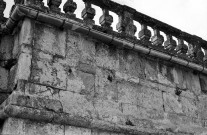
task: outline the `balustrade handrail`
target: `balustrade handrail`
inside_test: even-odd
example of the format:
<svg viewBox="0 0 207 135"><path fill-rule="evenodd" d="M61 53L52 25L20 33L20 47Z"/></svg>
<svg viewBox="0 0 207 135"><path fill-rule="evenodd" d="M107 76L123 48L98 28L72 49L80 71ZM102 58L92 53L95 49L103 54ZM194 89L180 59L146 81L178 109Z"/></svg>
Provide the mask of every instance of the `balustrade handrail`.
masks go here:
<svg viewBox="0 0 207 135"><path fill-rule="evenodd" d="M119 12L123 10L127 10L127 12L129 12L134 15L133 20L137 21L138 22L143 23L153 28L155 27L161 31L166 32L164 33L170 34L176 37L182 38L184 40L188 42L196 42L200 44L203 48L207 49L207 41L206 41L199 37L195 35L192 35L172 26L168 24L151 17L140 12L139 12L132 8L128 6L124 5L122 5L113 1L109 0L90 0L91 3L102 8L106 8L111 11L117 14L119 14Z"/></svg>

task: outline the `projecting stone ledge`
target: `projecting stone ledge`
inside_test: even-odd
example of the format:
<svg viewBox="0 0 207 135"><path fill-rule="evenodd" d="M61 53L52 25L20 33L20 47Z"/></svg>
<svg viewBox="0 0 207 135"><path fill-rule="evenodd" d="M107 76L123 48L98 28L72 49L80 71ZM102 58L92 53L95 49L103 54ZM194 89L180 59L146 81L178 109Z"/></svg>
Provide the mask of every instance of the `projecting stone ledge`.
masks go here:
<svg viewBox="0 0 207 135"><path fill-rule="evenodd" d="M68 125L77 127L86 128L92 130L99 130L107 132L116 133L125 133L133 135L137 134L141 134L145 135L150 134L157 134L162 135L170 133L171 132L153 129L148 129L140 128L132 126L125 126L103 121L101 120L84 117L74 114L64 113L60 101L55 100L36 97L34 97L23 95L13 93L0 107L1 111L0 112L0 119L4 118L3 119L8 117L9 119L5 125L10 124L11 127L6 127L12 131L7 131L7 129L3 129L6 130L1 133L4 134L10 134L18 132L27 132L23 130L19 131L17 131L21 129L16 128L16 129L11 126L17 126L17 121L22 122L26 122L30 121L35 120L36 122L33 121L33 123L43 122L48 123L47 126L49 123L53 123L53 126L57 124L59 124L60 127L64 125ZM23 119L27 119L28 120L23 120Z"/></svg>
<svg viewBox="0 0 207 135"><path fill-rule="evenodd" d="M171 135L178 134L187 135L195 133L207 133L207 129L190 125L179 125L179 128L177 128L177 132L175 131L171 132L170 126L172 127L167 119L159 123L159 125L163 124L163 128L167 127L170 129L159 129L141 128L134 126L124 125L120 125L113 123L91 118L81 116L77 114L69 113L64 113L62 106L60 101L56 100L49 99L29 96L18 94L14 92L0 107L1 111L0 112L0 118L2 119L9 118L4 122L4 126L2 134L17 135L27 134L27 133L31 134L34 132L40 132L49 126L50 130L45 131L44 135L57 133L54 135L65 135L61 133L66 129L60 127L66 127L72 129L67 131L68 133L83 132L83 131L89 133L86 135L91 135L91 132L99 132L99 133L103 131L107 135L111 133L116 134L114 135L119 135L119 133L126 134L135 135L139 134L140 135L150 135L148 134L157 135ZM26 125L30 122L30 126ZM32 130L34 128L39 131ZM21 129L21 126L25 128ZM14 134L19 133L21 134Z"/></svg>

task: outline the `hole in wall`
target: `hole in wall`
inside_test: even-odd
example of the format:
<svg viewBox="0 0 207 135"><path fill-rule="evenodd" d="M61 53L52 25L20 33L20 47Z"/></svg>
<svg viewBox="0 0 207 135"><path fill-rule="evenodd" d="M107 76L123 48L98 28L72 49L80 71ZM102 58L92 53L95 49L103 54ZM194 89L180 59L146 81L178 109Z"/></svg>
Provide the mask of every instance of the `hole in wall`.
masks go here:
<svg viewBox="0 0 207 135"><path fill-rule="evenodd" d="M68 70L69 75L70 74L72 73L72 69L70 67Z"/></svg>
<svg viewBox="0 0 207 135"><path fill-rule="evenodd" d="M127 125L132 126L136 126L129 120L128 120L124 123Z"/></svg>
<svg viewBox="0 0 207 135"><path fill-rule="evenodd" d="M109 74L107 78L111 83L113 81L113 77L110 75Z"/></svg>
<svg viewBox="0 0 207 135"><path fill-rule="evenodd" d="M176 88L175 93L177 96L181 96L180 95L182 92L182 90L178 88Z"/></svg>

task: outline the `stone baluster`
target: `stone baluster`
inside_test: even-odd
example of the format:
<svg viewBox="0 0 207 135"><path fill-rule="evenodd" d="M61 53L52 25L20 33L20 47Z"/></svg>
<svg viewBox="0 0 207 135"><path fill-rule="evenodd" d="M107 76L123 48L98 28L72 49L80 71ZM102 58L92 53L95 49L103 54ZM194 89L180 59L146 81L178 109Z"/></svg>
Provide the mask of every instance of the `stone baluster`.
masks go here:
<svg viewBox="0 0 207 135"><path fill-rule="evenodd" d="M204 58L203 59L204 63L206 63L207 65L207 50L205 48L204 50Z"/></svg>
<svg viewBox="0 0 207 135"><path fill-rule="evenodd" d="M139 37L141 41L145 42L149 42L149 41L151 37L151 32L148 28L147 30L147 25L143 23L141 23L141 30L138 35L138 37Z"/></svg>
<svg viewBox="0 0 207 135"><path fill-rule="evenodd" d="M176 46L176 42L172 37L172 35L168 34L166 35L167 39L164 43L164 49L172 51L174 50Z"/></svg>
<svg viewBox="0 0 207 135"><path fill-rule="evenodd" d="M4 15L4 11L6 7L6 2L3 1L5 0L0 0L0 22L4 22L5 18Z"/></svg>
<svg viewBox="0 0 207 135"><path fill-rule="evenodd" d="M195 58L195 56L194 45L192 43L188 43L188 47L187 56L193 59Z"/></svg>
<svg viewBox="0 0 207 135"><path fill-rule="evenodd" d="M204 54L199 43L199 40L197 40L193 43L189 43L188 46L188 50L187 55L191 58L196 60L202 62L204 57Z"/></svg>
<svg viewBox="0 0 207 135"><path fill-rule="evenodd" d="M62 10L58 7L61 5L62 1L63 0L47 0L47 5L49 6L50 10L55 12L59 12Z"/></svg>
<svg viewBox="0 0 207 135"><path fill-rule="evenodd" d="M14 3L17 4L23 4L24 2L24 0L14 0Z"/></svg>
<svg viewBox="0 0 207 135"><path fill-rule="evenodd" d="M156 28L154 28L154 34L151 39L152 45L157 46L162 46L162 45L164 41L164 38L161 34L160 36L160 31Z"/></svg>
<svg viewBox="0 0 207 135"><path fill-rule="evenodd" d="M72 0L66 0L68 1L64 4L63 9L65 13L71 17L76 17L74 13L77 8L77 4Z"/></svg>
<svg viewBox="0 0 207 135"><path fill-rule="evenodd" d="M184 40L179 38L178 39L178 44L175 49L175 51L179 54L186 54L188 50L188 47L185 43L184 45Z"/></svg>
<svg viewBox="0 0 207 135"><path fill-rule="evenodd" d="M91 1L89 0L83 0L85 3L85 7L82 12L81 15L84 21L84 23L90 27L92 27L95 23L95 21L93 19L96 13L94 8L92 8L91 3Z"/></svg>
<svg viewBox="0 0 207 135"><path fill-rule="evenodd" d="M122 9L123 10L121 10L117 13L119 17L119 21L117 25L116 26L116 30L117 28L118 32L126 34L132 36L134 36L136 31L137 31L137 29L135 25L133 23L133 12L134 14L136 10L133 9L129 7L125 6L123 6Z"/></svg>
<svg viewBox="0 0 207 135"><path fill-rule="evenodd" d="M112 29L111 25L113 21L113 17L110 15L109 14L109 10L105 8L102 8L103 14L99 19L99 22L103 28L107 29L111 29L112 31Z"/></svg>

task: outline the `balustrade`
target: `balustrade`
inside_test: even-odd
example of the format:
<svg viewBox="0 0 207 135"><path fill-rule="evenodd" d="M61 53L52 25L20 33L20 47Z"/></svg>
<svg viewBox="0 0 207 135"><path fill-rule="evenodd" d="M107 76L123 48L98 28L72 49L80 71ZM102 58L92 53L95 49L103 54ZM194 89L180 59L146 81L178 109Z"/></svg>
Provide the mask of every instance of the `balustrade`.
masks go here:
<svg viewBox="0 0 207 135"><path fill-rule="evenodd" d="M3 1L5 0L0 0L0 22L3 22L5 20L4 17L4 11L6 7L6 2Z"/></svg>
<svg viewBox="0 0 207 135"><path fill-rule="evenodd" d="M82 11L81 14L84 24L90 27L90 28L94 28L95 23L94 18L96 14L96 10L93 7L93 5L97 6L101 8L103 12L99 19L100 27L106 30L113 30L112 26L113 20L113 16L109 14L112 12L118 15L118 22L116 28L118 32L113 33L120 33L116 35L123 35L122 38L125 36L130 37L128 36L134 37L131 39L135 39L136 35L137 28L134 24L134 20L135 21L141 24L141 29L138 33L136 42L138 38L143 44L142 44L162 52L173 54L174 56L181 57L185 56L189 61L193 61L201 63L202 62L207 62L207 41L204 40L196 36L187 33L180 30L160 21L143 14L137 11L136 10L125 5L122 5L110 0L83 0L85 7ZM63 7L63 10L68 18L75 18L76 16L74 13L78 6L74 0L67 0ZM49 8L46 9L53 12L58 13L64 14L61 11L60 5L62 4L62 0L47 0L47 4ZM41 6L44 6L43 0L14 0L15 4L23 4L27 5L30 3ZM0 22L2 22L4 15L3 13L5 9L6 5L4 1L0 0ZM163 34L159 33L162 32L166 35L166 40L164 39ZM153 28L153 36L151 32L149 28ZM188 45L184 44L187 42Z"/></svg>

